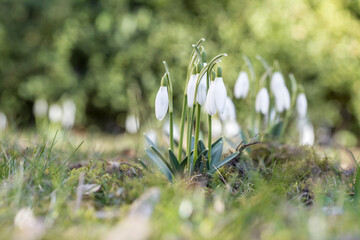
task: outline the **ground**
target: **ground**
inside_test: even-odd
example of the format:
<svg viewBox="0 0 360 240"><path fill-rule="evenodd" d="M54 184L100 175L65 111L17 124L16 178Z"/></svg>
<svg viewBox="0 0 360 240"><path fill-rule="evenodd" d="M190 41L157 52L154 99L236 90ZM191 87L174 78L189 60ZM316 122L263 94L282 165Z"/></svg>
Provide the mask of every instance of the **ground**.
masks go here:
<svg viewBox="0 0 360 240"><path fill-rule="evenodd" d="M262 143L254 146L213 176L199 176L190 180L177 178L172 184L152 166L145 154L142 137L75 134L61 132L54 138L47 138L28 133L12 133L1 137L0 178L0 236L4 239L358 239L360 235L359 202L354 199L354 184L356 172L354 168L343 169L340 165L339 158L320 147L300 147L292 144ZM140 163L138 159L144 160L145 166Z"/></svg>

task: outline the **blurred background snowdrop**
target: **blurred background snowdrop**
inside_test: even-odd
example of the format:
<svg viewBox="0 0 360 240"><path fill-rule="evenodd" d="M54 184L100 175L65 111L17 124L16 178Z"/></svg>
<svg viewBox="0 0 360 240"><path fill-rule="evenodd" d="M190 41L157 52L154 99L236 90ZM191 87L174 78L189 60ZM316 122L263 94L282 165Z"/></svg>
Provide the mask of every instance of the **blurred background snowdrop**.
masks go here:
<svg viewBox="0 0 360 240"><path fill-rule="evenodd" d="M286 86L285 81L283 76L280 72L276 72L272 74L271 83L271 90L275 98L275 102L276 110L280 113L290 109L291 100L290 98L290 94Z"/></svg>
<svg viewBox="0 0 360 240"><path fill-rule="evenodd" d="M247 72L243 71L241 71L236 81L234 88L234 97L238 99L241 98L246 98L250 87L249 78Z"/></svg>
<svg viewBox="0 0 360 240"><path fill-rule="evenodd" d="M62 126L65 128L71 128L73 127L75 123L76 111L76 105L73 100L67 99L69 100L65 100L62 105Z"/></svg>
<svg viewBox="0 0 360 240"><path fill-rule="evenodd" d="M4 130L7 128L8 122L6 115L2 112L0 112L0 132L6 131Z"/></svg>
<svg viewBox="0 0 360 240"><path fill-rule="evenodd" d="M125 128L127 133L132 134L136 134L138 132L140 125L139 119L134 115L128 115L125 122Z"/></svg>

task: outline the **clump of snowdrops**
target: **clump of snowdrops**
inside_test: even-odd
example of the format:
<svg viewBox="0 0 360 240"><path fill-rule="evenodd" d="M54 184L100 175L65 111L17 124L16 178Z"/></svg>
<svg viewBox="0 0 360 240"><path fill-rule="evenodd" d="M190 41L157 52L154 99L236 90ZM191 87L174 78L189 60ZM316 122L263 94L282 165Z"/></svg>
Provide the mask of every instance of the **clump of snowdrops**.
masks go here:
<svg viewBox="0 0 360 240"><path fill-rule="evenodd" d="M155 99L155 115L158 120L163 120L169 112L169 128L170 146L166 154L162 153L156 145L145 135L149 147L146 151L150 158L164 175L171 181L176 177L185 177L190 179L195 174L206 174L211 175L241 154L243 150L261 140L272 137L281 138L288 126L296 100L299 119L306 119L307 103L303 90L299 91L294 76L290 74L292 97L291 97L282 74L278 71L273 71L261 57L257 57L265 68L265 72L260 79L260 81L256 81L255 73L249 59L244 55L247 71L241 71L235 85L234 94L235 98L246 98L251 88L251 103L253 107L251 114L251 121L252 125L247 128L247 134L237 125L235 106L231 98L227 96L227 91L223 78L220 63L222 58L228 56L224 53L220 54L208 61L207 54L202 44L205 39L200 39L198 43L193 45L193 50L190 56L184 88L180 126L179 141L174 141L174 116L172 78L167 64L164 60L165 72ZM223 149L223 136L212 143L212 120L215 115L219 115L222 121L230 121L234 133L242 138L241 144L236 144L235 152L222 159ZM207 135L204 129L202 136L207 136L207 141L200 140L200 130L201 122L206 119L202 125L207 126ZM208 117L205 118L200 117L204 111ZM268 87L273 95L269 95ZM265 80L269 78L270 82Z"/></svg>

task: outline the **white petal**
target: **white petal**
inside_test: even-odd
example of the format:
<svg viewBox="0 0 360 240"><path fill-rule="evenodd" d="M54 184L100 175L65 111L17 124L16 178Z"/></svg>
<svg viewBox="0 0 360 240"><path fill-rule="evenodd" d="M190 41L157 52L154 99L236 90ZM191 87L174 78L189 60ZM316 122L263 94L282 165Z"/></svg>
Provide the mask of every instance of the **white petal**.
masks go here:
<svg viewBox="0 0 360 240"><path fill-rule="evenodd" d="M214 94L216 107L220 114L221 114L224 112L226 103L227 93L223 80L221 77L217 77L215 80L215 87Z"/></svg>
<svg viewBox="0 0 360 240"><path fill-rule="evenodd" d="M266 115L268 113L269 109L269 96L268 92L266 88L262 88L259 92L256 98L255 105L256 112L260 112L264 115Z"/></svg>
<svg viewBox="0 0 360 240"><path fill-rule="evenodd" d="M137 133L137 132L139 128L139 119L134 115L128 115L125 121L125 128L128 133L133 134Z"/></svg>
<svg viewBox="0 0 360 240"><path fill-rule="evenodd" d="M297 104L296 102L297 108L297 110L299 117L304 118L302 117L306 117L307 109L307 101L306 97L304 93L302 93L298 95L297 100Z"/></svg>
<svg viewBox="0 0 360 240"><path fill-rule="evenodd" d="M2 131L6 129L7 125L7 119L6 115L2 112L0 112L0 131Z"/></svg>
<svg viewBox="0 0 360 240"><path fill-rule="evenodd" d="M194 75L191 75L191 76L188 83L187 90L187 97L188 107L193 107L195 95L196 81L197 83L198 74Z"/></svg>
<svg viewBox="0 0 360 240"><path fill-rule="evenodd" d="M235 120L229 120L225 122L224 129L224 135L229 138L235 137L235 136L239 134L240 130L240 126L238 124Z"/></svg>
<svg viewBox="0 0 360 240"><path fill-rule="evenodd" d="M281 87L285 86L285 82L283 76L280 72L274 72L272 76L270 87L271 87L271 90L275 96L277 92L278 92Z"/></svg>
<svg viewBox="0 0 360 240"><path fill-rule="evenodd" d="M290 94L286 86L285 85L283 89L284 101L284 106L285 110L289 110L291 105L291 99Z"/></svg>
<svg viewBox="0 0 360 240"><path fill-rule="evenodd" d="M275 104L277 112L281 113L282 111L283 113L284 108L284 104L283 93L280 88L274 95L275 97Z"/></svg>
<svg viewBox="0 0 360 240"><path fill-rule="evenodd" d="M198 103L202 106L205 102L206 101L207 85L207 74L205 74L202 78L199 84L197 91L197 97L196 99Z"/></svg>
<svg viewBox="0 0 360 240"><path fill-rule="evenodd" d="M249 78L247 73L243 71L239 73L239 75L237 80L235 84L234 90L234 94L235 98L246 98L247 95L249 90Z"/></svg>
<svg viewBox="0 0 360 240"><path fill-rule="evenodd" d="M165 116L167 112L169 103L167 87L165 86L161 86L156 96L155 103L155 111L156 117L158 120L162 120Z"/></svg>
<svg viewBox="0 0 360 240"><path fill-rule="evenodd" d="M280 113L286 110L290 109L291 102L290 95L290 94L286 86L285 85L283 86L278 88L274 95L275 96L276 108L279 113Z"/></svg>
<svg viewBox="0 0 360 240"><path fill-rule="evenodd" d="M221 121L217 118L213 118L212 123L212 129L211 127L212 133L212 138L219 138L221 136L222 130L222 125Z"/></svg>
<svg viewBox="0 0 360 240"><path fill-rule="evenodd" d="M56 104L52 104L49 109L49 113L48 113L50 121L54 123L61 122L63 113L62 114L62 109L60 105Z"/></svg>
<svg viewBox="0 0 360 240"><path fill-rule="evenodd" d="M36 117L42 117L46 116L46 115L48 108L48 104L46 100L42 99L37 99L34 104L33 108L33 112Z"/></svg>
<svg viewBox="0 0 360 240"><path fill-rule="evenodd" d="M303 124L300 134L300 144L303 145L313 145L314 143L315 137L313 125L307 120L306 120L305 124Z"/></svg>
<svg viewBox="0 0 360 240"><path fill-rule="evenodd" d="M213 80L212 82L211 80L210 85L206 99L205 107L209 115L211 115L211 116L215 114L217 109L216 108L215 101L214 96L215 98L214 94L215 84Z"/></svg>
<svg viewBox="0 0 360 240"><path fill-rule="evenodd" d="M224 112L221 114L219 114L220 119L225 122L226 121L235 121L236 119L236 113L235 106L233 102L230 97L227 97L226 102L226 104Z"/></svg>

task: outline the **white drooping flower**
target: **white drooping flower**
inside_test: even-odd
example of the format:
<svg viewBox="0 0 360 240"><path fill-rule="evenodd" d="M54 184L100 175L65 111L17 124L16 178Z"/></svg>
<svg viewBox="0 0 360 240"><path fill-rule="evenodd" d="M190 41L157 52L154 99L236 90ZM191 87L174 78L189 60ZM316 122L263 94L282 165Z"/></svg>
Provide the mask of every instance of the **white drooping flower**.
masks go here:
<svg viewBox="0 0 360 240"><path fill-rule="evenodd" d="M223 113L218 115L223 122L230 120L236 120L236 113L235 106L233 102L230 97L227 97L226 102L225 109Z"/></svg>
<svg viewBox="0 0 360 240"><path fill-rule="evenodd" d="M290 94L285 84L285 81L282 74L279 72L275 72L272 76L270 87L271 87L271 90L275 97L275 100L276 110L280 113L284 111L289 109L291 104Z"/></svg>
<svg viewBox="0 0 360 240"><path fill-rule="evenodd" d="M75 121L76 111L76 107L75 103L71 100L67 100L63 103L62 108L63 108L62 123L63 127L67 128L71 128L74 125Z"/></svg>
<svg viewBox="0 0 360 240"><path fill-rule="evenodd" d="M286 110L290 109L291 101L290 94L286 86L281 86L274 94L275 98L276 110L280 113Z"/></svg>
<svg viewBox="0 0 360 240"><path fill-rule="evenodd" d="M139 119L134 115L128 115L125 121L125 128L128 133L133 134L137 133L137 132L139 128Z"/></svg>
<svg viewBox="0 0 360 240"><path fill-rule="evenodd" d="M42 99L37 99L34 104L33 107L33 114L37 117L45 117L47 113L48 109L48 104L46 100Z"/></svg>
<svg viewBox="0 0 360 240"><path fill-rule="evenodd" d="M6 129L7 125L7 119L6 115L2 112L0 112L0 131L2 131Z"/></svg>
<svg viewBox="0 0 360 240"><path fill-rule="evenodd" d="M297 102L296 103L298 115L301 118L305 118L307 113L307 101L306 97L304 93L300 93L297 98Z"/></svg>
<svg viewBox="0 0 360 240"><path fill-rule="evenodd" d="M223 79L222 77L216 77L215 80L215 87L213 95L214 98L215 96L215 104L218 111L221 115L223 113L225 108L227 96L227 93L226 88L224 84Z"/></svg>
<svg viewBox="0 0 360 240"><path fill-rule="evenodd" d="M224 135L229 138L230 138L234 137L238 135L240 131L240 127L236 120L232 120L228 119L230 120L225 121L224 126Z"/></svg>
<svg viewBox="0 0 360 240"><path fill-rule="evenodd" d="M227 93L222 77L216 77L215 80L210 83L210 85L208 93L206 99L206 104L205 106L209 115L213 115L218 111L220 115L224 112L226 103L227 95Z"/></svg>
<svg viewBox="0 0 360 240"><path fill-rule="evenodd" d="M155 101L155 113L156 117L158 120L162 120L165 116L167 112L169 104L169 100L167 87L165 86L160 86L160 87L157 93Z"/></svg>
<svg viewBox="0 0 360 240"><path fill-rule="evenodd" d="M269 96L268 92L266 88L262 88L258 93L256 97L255 106L256 113L257 112L259 112L263 114L263 115L267 115L269 110Z"/></svg>
<svg viewBox="0 0 360 240"><path fill-rule="evenodd" d="M214 95L215 83L216 82L212 81L211 80L210 85L207 95L206 100L205 107L209 115L211 115L211 116L215 114L217 110L216 108Z"/></svg>
<svg viewBox="0 0 360 240"><path fill-rule="evenodd" d="M187 99L188 107L193 107L195 97L195 93L197 81L197 79L199 75L197 74L192 74L189 80L187 87Z"/></svg>
<svg viewBox="0 0 360 240"><path fill-rule="evenodd" d="M58 123L62 121L62 115L63 115L61 106L57 104L52 104L51 106L50 104L48 116L50 121L54 123Z"/></svg>
<svg viewBox="0 0 360 240"><path fill-rule="evenodd" d="M285 86L285 81L283 75L279 72L274 72L272 76L270 85L271 91L275 94L280 87Z"/></svg>
<svg viewBox="0 0 360 240"><path fill-rule="evenodd" d="M245 71L241 71L239 75L235 84L234 90L234 94L235 98L239 99L240 98L246 98L247 95L249 90L249 79L248 75Z"/></svg>
<svg viewBox="0 0 360 240"><path fill-rule="evenodd" d="M198 85L196 101L202 106L205 102L206 101L207 89L207 74L204 74L204 75L200 81L199 85Z"/></svg>
<svg viewBox="0 0 360 240"><path fill-rule="evenodd" d="M221 136L222 132L222 125L221 121L217 118L213 118L212 121L211 128L212 134L212 138L219 138Z"/></svg>
<svg viewBox="0 0 360 240"><path fill-rule="evenodd" d="M314 129L313 125L305 118L301 118L303 119L299 119L298 123L299 137L299 144L302 145L313 145L315 140L315 136Z"/></svg>

